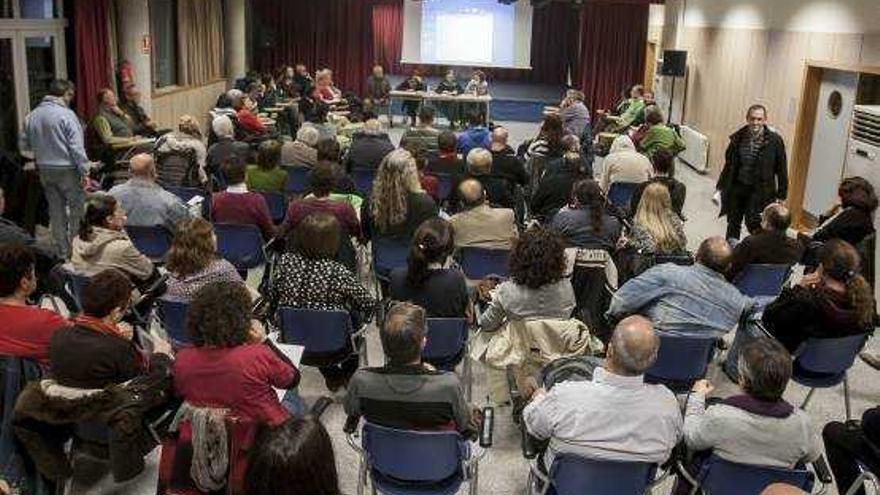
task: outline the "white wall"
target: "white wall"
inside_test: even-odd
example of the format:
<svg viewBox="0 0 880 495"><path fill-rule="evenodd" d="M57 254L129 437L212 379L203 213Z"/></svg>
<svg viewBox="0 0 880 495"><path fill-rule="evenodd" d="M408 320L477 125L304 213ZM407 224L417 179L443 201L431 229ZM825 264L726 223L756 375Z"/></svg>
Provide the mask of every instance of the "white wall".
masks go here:
<svg viewBox="0 0 880 495"><path fill-rule="evenodd" d="M684 25L688 27L714 27L831 33L861 33L880 32L880 0L685 0Z"/></svg>

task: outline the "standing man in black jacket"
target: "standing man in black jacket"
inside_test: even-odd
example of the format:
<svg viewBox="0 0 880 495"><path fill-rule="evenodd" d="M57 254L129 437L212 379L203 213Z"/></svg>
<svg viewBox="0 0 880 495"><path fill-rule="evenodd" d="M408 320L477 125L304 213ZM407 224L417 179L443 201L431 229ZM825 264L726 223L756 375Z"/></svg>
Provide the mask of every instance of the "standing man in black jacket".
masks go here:
<svg viewBox="0 0 880 495"><path fill-rule="evenodd" d="M741 223L745 220L748 231L754 234L760 227L760 215L765 206L776 200L785 200L788 186L787 163L785 147L782 137L767 125L767 110L762 104L751 105L747 113L747 124L730 136L730 143L726 152L725 164L716 186L721 196L721 215L726 215L728 220L727 238L739 239L741 232Z"/></svg>

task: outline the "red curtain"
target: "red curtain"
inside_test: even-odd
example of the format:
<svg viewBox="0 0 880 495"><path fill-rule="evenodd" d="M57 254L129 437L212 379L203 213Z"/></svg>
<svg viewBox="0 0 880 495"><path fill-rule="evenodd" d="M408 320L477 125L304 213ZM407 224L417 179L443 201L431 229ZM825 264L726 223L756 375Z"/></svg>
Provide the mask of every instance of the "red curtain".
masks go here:
<svg viewBox="0 0 880 495"><path fill-rule="evenodd" d="M644 79L644 68L646 51L649 9L648 2L631 1L624 3L616 3L596 1L585 4L581 13L580 40L580 58L576 79L584 91L589 108L593 111L609 108L619 97L623 88L638 83Z"/></svg>
<svg viewBox="0 0 880 495"><path fill-rule="evenodd" d="M375 4L372 9L373 46L375 62L383 66L386 73L401 74L401 64L403 29L403 0L392 0Z"/></svg>
<svg viewBox="0 0 880 495"><path fill-rule="evenodd" d="M282 65L305 63L313 73L316 69L331 68L334 72L334 80L340 87L361 93L373 62L372 2L361 0L254 0L252 4L257 20L255 55L255 65L259 70L276 72Z"/></svg>
<svg viewBox="0 0 880 495"><path fill-rule="evenodd" d="M75 72L76 78L74 82L76 86L75 109L80 117L87 120L94 114L97 106L97 92L102 88L111 87L111 63L109 49L109 39L108 16L111 7L110 0L79 0L74 2L71 15L74 26L74 48L76 63Z"/></svg>

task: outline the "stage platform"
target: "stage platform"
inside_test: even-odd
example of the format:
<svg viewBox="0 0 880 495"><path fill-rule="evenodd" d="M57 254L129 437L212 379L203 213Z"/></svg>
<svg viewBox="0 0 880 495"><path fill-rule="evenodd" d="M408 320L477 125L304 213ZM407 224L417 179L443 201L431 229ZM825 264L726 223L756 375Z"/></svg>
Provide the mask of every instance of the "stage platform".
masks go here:
<svg viewBox="0 0 880 495"><path fill-rule="evenodd" d="M543 117L542 113L545 106L557 106L562 98L566 88L563 86L503 81L490 82L490 93L493 99L491 106L491 120L498 121L540 122ZM389 79L393 87L402 82L405 76L401 75L389 75ZM430 89L434 87L441 81L440 77L427 77L427 83ZM396 115L401 115L400 105L396 103L392 112ZM462 86L466 86L467 80L460 80Z"/></svg>

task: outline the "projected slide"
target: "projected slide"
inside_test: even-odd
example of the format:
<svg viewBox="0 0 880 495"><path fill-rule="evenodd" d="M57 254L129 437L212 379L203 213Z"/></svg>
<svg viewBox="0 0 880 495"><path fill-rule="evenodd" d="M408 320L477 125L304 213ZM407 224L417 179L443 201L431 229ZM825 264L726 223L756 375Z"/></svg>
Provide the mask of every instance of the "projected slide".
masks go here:
<svg viewBox="0 0 880 495"><path fill-rule="evenodd" d="M528 67L531 37L531 7L529 2L518 2L512 5L504 5L495 0L405 0L403 62L413 63L473 66Z"/></svg>

